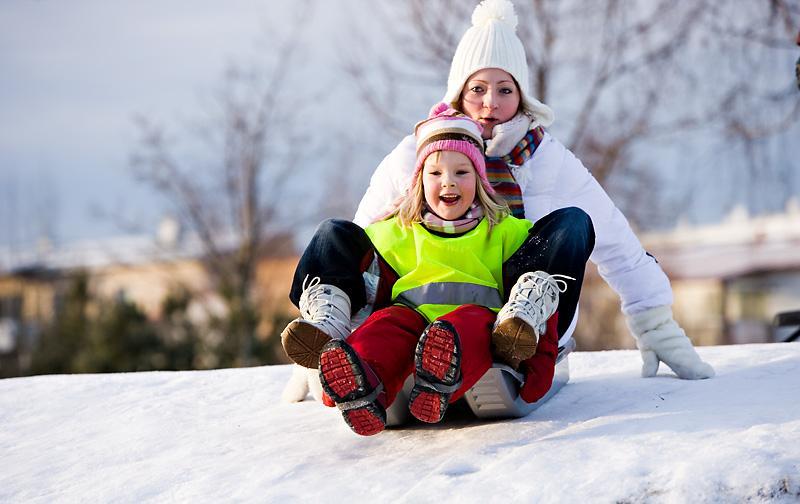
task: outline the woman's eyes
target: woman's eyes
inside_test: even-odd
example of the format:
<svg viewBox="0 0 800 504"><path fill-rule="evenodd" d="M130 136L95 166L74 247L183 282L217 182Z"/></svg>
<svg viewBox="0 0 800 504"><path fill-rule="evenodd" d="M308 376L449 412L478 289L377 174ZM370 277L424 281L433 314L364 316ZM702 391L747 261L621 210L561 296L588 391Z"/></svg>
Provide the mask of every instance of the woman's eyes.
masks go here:
<svg viewBox="0 0 800 504"><path fill-rule="evenodd" d="M473 86L468 90L473 93L480 94L487 92L485 88L481 86ZM514 93L514 89L510 87L503 87L497 91L502 94L509 95Z"/></svg>

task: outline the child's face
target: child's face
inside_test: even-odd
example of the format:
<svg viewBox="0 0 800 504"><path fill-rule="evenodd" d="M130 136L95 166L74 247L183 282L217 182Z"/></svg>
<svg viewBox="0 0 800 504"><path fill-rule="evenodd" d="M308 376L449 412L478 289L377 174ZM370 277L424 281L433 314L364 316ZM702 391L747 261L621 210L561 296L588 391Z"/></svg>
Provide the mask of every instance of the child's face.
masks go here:
<svg viewBox="0 0 800 504"><path fill-rule="evenodd" d="M511 75L503 70L495 68L489 68L477 71L467 80L461 95L461 105L463 112L471 118L479 122L483 127L483 139L491 138L494 126L506 122L515 116L519 108L521 100L520 92Z"/></svg>
<svg viewBox="0 0 800 504"><path fill-rule="evenodd" d="M422 182L426 201L431 210L440 217L447 220L454 220L464 215L475 199L477 176L474 166L468 157L462 153L453 151L439 151L428 156L423 166Z"/></svg>

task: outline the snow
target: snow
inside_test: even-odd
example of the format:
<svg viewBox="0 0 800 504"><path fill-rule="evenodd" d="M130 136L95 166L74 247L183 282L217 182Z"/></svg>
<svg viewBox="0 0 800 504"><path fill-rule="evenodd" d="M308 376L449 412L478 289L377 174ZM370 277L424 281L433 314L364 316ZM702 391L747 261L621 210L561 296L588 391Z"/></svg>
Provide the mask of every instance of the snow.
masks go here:
<svg viewBox="0 0 800 504"><path fill-rule="evenodd" d="M702 381L679 381L663 365L658 378L639 378L640 359L636 351L576 352L570 356L571 380L553 399L524 419L478 422L462 411L438 426L409 425L366 438L353 435L336 410L312 401L288 404L278 399L292 368L283 366L207 371L45 376L0 380L0 502L269 502L322 500L428 502L455 499L466 502L510 500L517 502L797 502L800 493L800 342L699 348L700 355L717 369L717 377Z"/></svg>

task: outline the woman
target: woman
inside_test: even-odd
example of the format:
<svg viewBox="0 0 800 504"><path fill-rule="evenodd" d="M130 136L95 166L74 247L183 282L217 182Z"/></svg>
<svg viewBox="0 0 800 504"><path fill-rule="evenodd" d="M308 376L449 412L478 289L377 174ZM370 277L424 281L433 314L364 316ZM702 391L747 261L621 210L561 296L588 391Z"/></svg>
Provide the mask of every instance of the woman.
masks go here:
<svg viewBox="0 0 800 504"><path fill-rule="evenodd" d="M534 221L530 241L537 252L519 258L519 264L507 264L509 271L542 271L564 273L576 279L575 286L559 297L556 314L559 339L573 327L586 257L597 264L600 274L621 297L622 309L643 358L642 377L654 377L662 361L682 379L702 379L714 376L714 368L700 359L687 336L671 316L672 293L669 281L655 260L645 252L622 213L578 159L544 129L554 122L553 110L531 96L524 48L516 35L516 16L509 0L485 0L474 10L471 26L459 42L451 67L444 101L482 124L486 146L486 170L494 190L506 199L514 215ZM296 324L315 327L320 345L314 342L310 362L318 358L318 349L329 340L346 338L352 328L351 318L358 320L390 301L385 286L392 281L375 281L392 274L380 268L380 261L370 260L370 243L353 243L351 230L328 222L318 235L327 238L311 242L325 266L343 278L354 278L348 258L363 257L359 268L367 282L346 286L350 296L328 284L304 290L304 279L299 267L290 296L302 313ZM353 220L363 228L391 213L411 184L415 165L415 137L409 134L378 166ZM302 400L309 388L318 399L322 393L314 379L305 382L306 371L297 368L284 393L284 400ZM504 292L507 297L516 277L504 278Z"/></svg>
<svg viewBox="0 0 800 504"><path fill-rule="evenodd" d="M559 142L543 129L551 125L554 119L553 110L531 96L525 51L515 32L517 21L512 4L507 0L486 0L476 7L472 17L472 25L463 36L453 58L444 101L482 124L486 141L487 173L496 191L505 197L514 214L535 222L531 232L541 244L542 253L526 258L525 271L543 271L575 270L575 264L589 252L601 275L620 296L624 313L643 359L642 376L655 376L660 362L667 364L681 379L699 379L713 377L714 369L701 360L684 332L674 320L671 311L672 293L669 281L654 258L646 253L623 215L580 161ZM408 135L378 166L353 220L364 227L386 215L410 185L415 159L414 135ZM575 315L580 289L575 287L563 295L559 303L558 332L562 334L577 321ZM582 272L575 283L580 287Z"/></svg>

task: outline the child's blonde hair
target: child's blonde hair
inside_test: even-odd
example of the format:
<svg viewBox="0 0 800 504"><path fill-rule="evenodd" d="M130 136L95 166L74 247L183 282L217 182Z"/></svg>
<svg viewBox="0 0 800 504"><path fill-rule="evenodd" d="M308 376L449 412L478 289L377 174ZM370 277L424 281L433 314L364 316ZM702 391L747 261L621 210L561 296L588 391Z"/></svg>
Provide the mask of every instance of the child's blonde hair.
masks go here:
<svg viewBox="0 0 800 504"><path fill-rule="evenodd" d="M409 190L404 197L395 211L386 218L396 217L401 226L409 227L414 223L422 222L425 209L425 197L423 183L423 170L418 170L415 180L413 180ZM473 165L476 175L476 198L484 211L484 217L487 221L490 230L504 218L511 214L508 205L496 196L487 192L484 187ZM441 151L436 151L425 160L433 158L433 162L437 162Z"/></svg>

